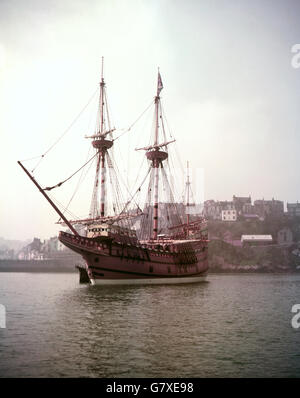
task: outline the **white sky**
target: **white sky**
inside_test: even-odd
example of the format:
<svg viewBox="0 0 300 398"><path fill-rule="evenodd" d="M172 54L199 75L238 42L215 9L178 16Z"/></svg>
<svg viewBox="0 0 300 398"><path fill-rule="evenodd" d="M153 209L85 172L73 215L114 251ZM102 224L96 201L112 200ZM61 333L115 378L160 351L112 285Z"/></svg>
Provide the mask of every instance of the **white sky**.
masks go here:
<svg viewBox="0 0 300 398"><path fill-rule="evenodd" d="M113 121L117 128L128 127L150 102L155 93L157 67L160 67L164 88L161 94L168 120L184 162L188 160L194 169L204 169L205 182L204 199L230 200L233 194L244 196L251 194L253 199L272 197L291 202L300 199L299 135L300 129L300 70L291 67L291 47L300 41L300 1L274 0L247 1L239 0L52 0L0 0L0 114L1 156L0 235L8 239L26 239L35 236L45 238L57 233L59 227L54 224L57 217L49 205L21 170L15 161L40 155L61 135L93 94L99 81L101 56L105 56L105 75ZM91 124L86 119L76 124L71 135L62 140L60 149L55 149L43 163L36 178L42 177L45 185L54 184L67 176L85 161L89 143L83 138L89 125L94 126L90 114ZM124 149L120 168L125 169L131 159ZM136 136L132 135L124 141L124 148L134 143ZM85 196L87 211L90 203L90 191ZM137 146L143 144L139 136Z"/></svg>

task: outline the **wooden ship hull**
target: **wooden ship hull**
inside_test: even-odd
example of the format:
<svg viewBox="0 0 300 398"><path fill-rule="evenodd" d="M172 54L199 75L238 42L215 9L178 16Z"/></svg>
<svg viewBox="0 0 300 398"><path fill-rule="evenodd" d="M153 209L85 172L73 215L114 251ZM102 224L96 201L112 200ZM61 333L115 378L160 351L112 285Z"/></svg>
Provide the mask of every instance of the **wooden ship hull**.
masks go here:
<svg viewBox="0 0 300 398"><path fill-rule="evenodd" d="M164 284L193 283L203 281L205 278L208 270L207 247L207 241L202 239L188 240L168 240L164 242L134 243L119 242L105 237L91 238L75 236L72 234L61 232L59 238L61 242L72 250L80 254L86 262L86 268L91 284L98 284L102 285L109 284Z"/></svg>

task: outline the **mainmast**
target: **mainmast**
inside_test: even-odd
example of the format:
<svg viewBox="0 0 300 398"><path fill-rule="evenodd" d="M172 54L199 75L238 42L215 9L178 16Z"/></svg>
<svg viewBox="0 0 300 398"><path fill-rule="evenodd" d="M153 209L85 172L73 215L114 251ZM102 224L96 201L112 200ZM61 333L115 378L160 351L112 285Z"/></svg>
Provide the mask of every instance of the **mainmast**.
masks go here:
<svg viewBox="0 0 300 398"><path fill-rule="evenodd" d="M163 163L161 162L168 157L167 152L159 151L157 147L153 153L151 151L151 156L147 156L147 158L152 160L152 166L154 169L154 199L153 220L153 239L156 240L158 233L158 195L159 173L159 165ZM156 117L155 132L155 136L154 145L158 144L159 117L160 98L159 94L163 87L159 71L158 70L157 93L155 100L155 113ZM147 155L150 155L148 152Z"/></svg>
<svg viewBox="0 0 300 398"><path fill-rule="evenodd" d="M152 167L154 170L154 192L153 215L153 224L152 237L155 241L157 239L158 231L158 208L159 200L158 196L159 176L159 166L163 167L162 164L163 160L167 159L168 153L164 151L158 149L162 146L158 144L159 123L160 103L160 97L159 95L163 87L161 76L158 70L157 91L155 99L155 119L156 121L155 126L155 130L153 150L148 151L146 154L147 158L152 161Z"/></svg>
<svg viewBox="0 0 300 398"><path fill-rule="evenodd" d="M99 118L96 130L96 134L86 138L93 138L92 144L94 148L98 150L96 173L93 196L91 210L91 216L95 217L99 216L104 218L106 210L106 158L107 150L113 146L113 140L106 138L108 134L111 134L113 130L111 128L109 124L108 109L107 110L106 96L105 83L104 79L103 72L104 61L102 56L101 75L100 87L99 106ZM99 211L98 194L99 178L100 174L100 213ZM105 111L107 116L108 130L106 130L106 126Z"/></svg>
<svg viewBox="0 0 300 398"><path fill-rule="evenodd" d="M163 88L160 72L158 70L157 90L154 102L155 104L155 120L154 141L153 145L141 148L136 148L136 150L145 150L147 159L151 161L151 166L153 170L154 174L154 191L153 206L152 239L157 241L158 231L158 216L159 194L159 168L163 168L163 161L168 158L168 152L161 150L162 147L166 148L169 144L175 141L174 139L170 141L166 142L159 143L159 127L160 129L159 121L162 117L161 105L160 98L160 93ZM164 131L163 122L162 124L162 128ZM165 139L165 133L164 136Z"/></svg>

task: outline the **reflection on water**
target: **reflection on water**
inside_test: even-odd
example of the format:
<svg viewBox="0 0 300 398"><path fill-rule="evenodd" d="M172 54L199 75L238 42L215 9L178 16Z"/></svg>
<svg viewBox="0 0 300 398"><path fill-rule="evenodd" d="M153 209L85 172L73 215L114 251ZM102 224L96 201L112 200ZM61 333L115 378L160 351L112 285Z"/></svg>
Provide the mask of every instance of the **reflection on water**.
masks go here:
<svg viewBox="0 0 300 398"><path fill-rule="evenodd" d="M285 376L296 377L300 376L300 363L299 332L291 328L290 322L291 316L290 309L299 299L300 276L252 275L209 275L209 282L190 285L140 286L94 286L78 285L78 275L68 274L0 274L0 302L7 308L7 329L0 329L0 376L47 377L204 377L240 377Z"/></svg>

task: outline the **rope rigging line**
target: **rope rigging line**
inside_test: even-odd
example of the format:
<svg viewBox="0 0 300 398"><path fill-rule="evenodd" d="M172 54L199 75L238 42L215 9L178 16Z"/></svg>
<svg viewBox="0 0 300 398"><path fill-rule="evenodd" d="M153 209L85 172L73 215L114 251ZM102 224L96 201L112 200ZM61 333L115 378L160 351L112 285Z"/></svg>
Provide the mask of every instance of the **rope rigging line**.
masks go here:
<svg viewBox="0 0 300 398"><path fill-rule="evenodd" d="M106 106L106 115L107 119L108 129L110 131L112 130L111 123L110 119L109 114L111 114L111 111L108 104L107 95L106 89L104 87L104 97L105 101L104 102ZM112 132L110 132L110 135L109 133L111 140L112 138Z"/></svg>
<svg viewBox="0 0 300 398"><path fill-rule="evenodd" d="M167 128L170 135L171 139L175 139L174 135L172 134L171 129L168 122L167 118L165 114L164 108L161 105L162 114L164 119L166 123ZM177 146L177 142L175 142L174 145L175 150L177 159L179 161L179 165L181 169L181 172L184 173L184 167L182 163L181 158L179 154ZM174 166L174 162L172 162L173 164L173 168Z"/></svg>
<svg viewBox="0 0 300 398"><path fill-rule="evenodd" d="M91 162L89 167L86 171L84 176L84 169L82 169L82 172L76 185L75 190L68 203L66 207L65 205L65 210L63 213L63 214L67 211L68 211L70 205L79 189L79 187L81 183L86 177L93 163L94 162ZM88 153L88 154L86 158L88 158L90 152L91 146L88 152ZM62 221L61 220L61 218L59 218L58 222Z"/></svg>
<svg viewBox="0 0 300 398"><path fill-rule="evenodd" d="M98 216L99 216L98 201L98 192L99 178L99 174L101 157L99 153L97 154L99 155L97 159L96 170L95 178L94 182L94 186L92 195L92 199L90 209L90 217L94 218Z"/></svg>
<svg viewBox="0 0 300 398"><path fill-rule="evenodd" d="M122 214L121 207L124 202L122 199L122 191L120 186L115 168L113 163L114 163L113 159L107 153L107 159L109 175L112 190L113 198L114 202L112 203L113 205L113 211L115 215L120 215ZM132 225L130 218L126 219L120 218L122 219L120 219L116 221L119 225L129 229L131 229Z"/></svg>
<svg viewBox="0 0 300 398"><path fill-rule="evenodd" d="M111 186L112 201L111 206L112 204L112 209L115 216L120 213L120 202L122 201L122 197L118 180L114 166L113 161L109 154L107 152L107 157L108 173Z"/></svg>
<svg viewBox="0 0 300 398"><path fill-rule="evenodd" d="M96 152L87 162L76 171L70 176L64 180L55 185L51 187L47 187L42 190L46 191L49 191L57 187L59 187L63 184L69 180L81 170L90 162L98 155L98 152Z"/></svg>
<svg viewBox="0 0 300 398"><path fill-rule="evenodd" d="M132 191L136 185L138 181L138 179L140 175L142 168L146 159L146 156L143 156L143 158L138 171L136 178L133 185L132 186ZM149 172L149 170L147 174L148 176ZM140 190L141 185L139 188Z"/></svg>
<svg viewBox="0 0 300 398"><path fill-rule="evenodd" d="M147 107L133 123L122 133L117 137L112 140L115 141L121 137L126 133L130 131L132 128L141 118L148 110L153 104L153 100L151 100L151 102Z"/></svg>
<svg viewBox="0 0 300 398"><path fill-rule="evenodd" d="M153 196L152 193L153 193L154 179L154 167L153 169L150 165L147 177L150 172L150 175L147 193L142 216L140 228L140 238L143 239L147 239L151 238L152 232L152 217L153 219L152 204L151 206Z"/></svg>
<svg viewBox="0 0 300 398"><path fill-rule="evenodd" d="M48 195L53 202L55 202L57 206L63 209L63 214L68 213L68 214L71 218L76 219L78 218L75 214L70 211L60 202L55 198L53 197L55 196L48 194L50 195ZM60 220L59 218L58 223Z"/></svg>
<svg viewBox="0 0 300 398"><path fill-rule="evenodd" d="M43 159L58 143L67 133L76 122L89 105L94 98L99 89L98 87L90 98L87 103L79 113L73 120L60 137L41 155L30 159L24 160L26 161L35 159L40 158L40 159L36 165L32 170L31 172L33 173L40 164Z"/></svg>
<svg viewBox="0 0 300 398"><path fill-rule="evenodd" d="M123 213L129 205L134 199L134 198L140 190L147 178L150 172L152 167L150 166L145 177L139 187L133 195L131 195L131 199L127 201L127 202L124 207L121 213ZM142 210L137 202L135 200L135 203L140 210L142 211ZM128 193L130 194L129 190Z"/></svg>
<svg viewBox="0 0 300 398"><path fill-rule="evenodd" d="M38 155L40 156L36 156L31 158L21 160L22 163L28 161L34 160L40 158L41 158L42 155Z"/></svg>
<svg viewBox="0 0 300 398"><path fill-rule="evenodd" d="M120 174L117 169L117 167L113 159L107 154L108 155L108 159L107 159L110 166L109 168L109 172L113 172L114 174L115 186L115 190L118 197L116 201L116 202L118 209L118 214L120 214L124 213L127 208L132 201L134 201L137 207L142 211L139 206L137 202L133 199L143 184L146 179L149 172L149 170L147 174L137 191L132 195L131 194L128 188L122 179L121 175ZM119 174L119 178L123 185L124 186L131 197L131 199L126 202L124 208L123 206L123 210L119 205L120 202L120 205L123 201L121 199L122 195L122 191L120 185L118 181L117 174Z"/></svg>
<svg viewBox="0 0 300 398"><path fill-rule="evenodd" d="M167 140L164 124L164 116L165 118L163 111L162 105L160 101L160 118L162 130L163 132L164 142L168 141ZM171 138L174 138L171 135L170 133Z"/></svg>

